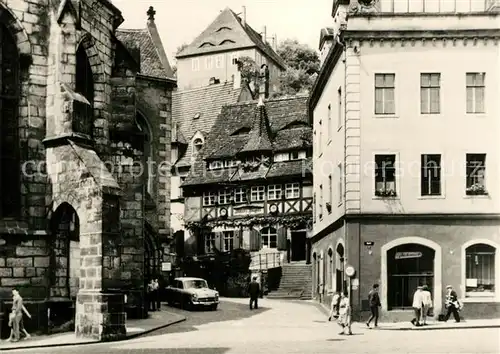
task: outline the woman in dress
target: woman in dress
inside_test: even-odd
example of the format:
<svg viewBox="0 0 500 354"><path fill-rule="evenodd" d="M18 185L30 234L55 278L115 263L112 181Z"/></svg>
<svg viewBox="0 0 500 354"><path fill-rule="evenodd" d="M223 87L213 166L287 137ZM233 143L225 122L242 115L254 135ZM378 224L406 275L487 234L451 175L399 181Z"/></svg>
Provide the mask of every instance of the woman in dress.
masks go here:
<svg viewBox="0 0 500 354"><path fill-rule="evenodd" d="M341 295L339 306L339 313L338 324L342 327L342 331L338 334L343 335L345 334L345 330L347 327L348 331L348 335L352 335L351 326L351 311L350 300L347 292L343 292Z"/></svg>

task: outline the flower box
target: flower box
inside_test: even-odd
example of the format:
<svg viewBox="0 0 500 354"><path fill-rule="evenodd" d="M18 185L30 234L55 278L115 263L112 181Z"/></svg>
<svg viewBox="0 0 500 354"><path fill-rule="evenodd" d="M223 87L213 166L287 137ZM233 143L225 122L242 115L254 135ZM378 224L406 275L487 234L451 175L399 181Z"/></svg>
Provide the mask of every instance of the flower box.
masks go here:
<svg viewBox="0 0 500 354"><path fill-rule="evenodd" d="M466 195L486 195L488 194L484 186L484 185L476 183L477 184L470 185L472 186L466 188Z"/></svg>
<svg viewBox="0 0 500 354"><path fill-rule="evenodd" d="M380 197L396 197L397 194L396 193L394 190L376 190L375 192L375 196Z"/></svg>

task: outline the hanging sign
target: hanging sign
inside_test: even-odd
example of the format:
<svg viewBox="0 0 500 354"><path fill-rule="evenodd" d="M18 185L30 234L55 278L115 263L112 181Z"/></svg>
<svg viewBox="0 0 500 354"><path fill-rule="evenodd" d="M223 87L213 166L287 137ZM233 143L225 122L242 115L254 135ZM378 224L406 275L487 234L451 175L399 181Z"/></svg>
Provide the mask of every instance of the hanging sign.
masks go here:
<svg viewBox="0 0 500 354"><path fill-rule="evenodd" d="M397 252L395 255L395 259L403 259L418 258L422 257L422 252Z"/></svg>
<svg viewBox="0 0 500 354"><path fill-rule="evenodd" d="M345 270L345 274L350 277L354 276L355 272L355 271L354 267L350 266L347 266Z"/></svg>
<svg viewBox="0 0 500 354"><path fill-rule="evenodd" d="M374 242L372 241L365 241L364 244L366 246L373 246L374 244Z"/></svg>
<svg viewBox="0 0 500 354"><path fill-rule="evenodd" d="M162 262L162 271L171 271L171 263L169 262Z"/></svg>

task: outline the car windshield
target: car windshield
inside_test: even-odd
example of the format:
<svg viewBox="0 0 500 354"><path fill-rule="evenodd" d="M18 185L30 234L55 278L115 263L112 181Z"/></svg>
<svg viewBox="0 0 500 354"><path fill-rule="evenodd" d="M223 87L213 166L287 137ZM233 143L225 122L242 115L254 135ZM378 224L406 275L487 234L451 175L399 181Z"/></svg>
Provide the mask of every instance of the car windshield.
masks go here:
<svg viewBox="0 0 500 354"><path fill-rule="evenodd" d="M190 280L184 282L185 289L195 288L199 289L204 288L208 288L207 282L204 280Z"/></svg>

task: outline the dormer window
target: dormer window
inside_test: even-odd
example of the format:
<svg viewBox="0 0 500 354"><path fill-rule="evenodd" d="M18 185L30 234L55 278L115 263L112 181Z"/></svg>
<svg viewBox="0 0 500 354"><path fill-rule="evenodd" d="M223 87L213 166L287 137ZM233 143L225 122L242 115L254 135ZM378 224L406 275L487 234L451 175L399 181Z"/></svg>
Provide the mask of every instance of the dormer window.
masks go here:
<svg viewBox="0 0 500 354"><path fill-rule="evenodd" d="M198 154L203 147L203 140L200 138L198 138L194 140L194 154Z"/></svg>
<svg viewBox="0 0 500 354"><path fill-rule="evenodd" d="M235 42L231 40L223 40L219 45L234 44Z"/></svg>
<svg viewBox="0 0 500 354"><path fill-rule="evenodd" d="M198 111L193 117L193 119L199 119L201 115Z"/></svg>
<svg viewBox="0 0 500 354"><path fill-rule="evenodd" d="M226 30L230 30L232 29L226 26L222 26L224 27L220 27L216 32L220 32Z"/></svg>

